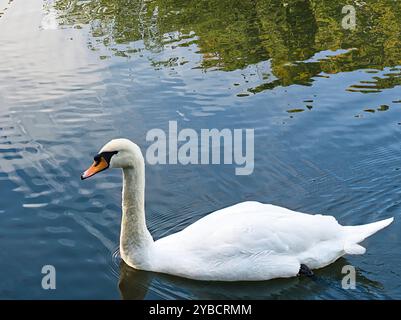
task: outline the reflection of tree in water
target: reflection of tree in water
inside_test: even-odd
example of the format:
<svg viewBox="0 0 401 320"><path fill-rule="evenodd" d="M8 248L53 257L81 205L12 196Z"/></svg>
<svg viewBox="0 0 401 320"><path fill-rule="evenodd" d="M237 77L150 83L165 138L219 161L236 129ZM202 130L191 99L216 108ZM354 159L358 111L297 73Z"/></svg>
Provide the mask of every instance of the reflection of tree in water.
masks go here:
<svg viewBox="0 0 401 320"><path fill-rule="evenodd" d="M145 49L152 52L159 52L168 44L174 43L178 46L186 46L195 43L203 58L199 67L206 69L217 69L225 71L238 70L270 59L272 73L276 79L270 80L255 88L248 90L254 93L281 85L286 86L293 84L310 84L313 77L321 73L332 74L362 69L381 69L385 67L401 65L401 6L396 1L388 0L377 1L371 0L357 6L357 28L353 31L341 29L341 7L346 4L342 1L325 0L321 1L307 0L211 0L204 1L194 0L96 0L90 1L68 0L56 0L56 6L60 13L60 20L63 24L76 26L89 25L93 39L90 45L94 50L100 45L111 49L115 55L128 56L142 49L129 47L137 40L142 40ZM379 90L401 84L398 71L387 79L375 81ZM329 50L334 51L340 49L353 49L339 55L308 61L317 53ZM172 57L167 63L155 64L169 67L178 65L178 57Z"/></svg>
<svg viewBox="0 0 401 320"><path fill-rule="evenodd" d="M117 45L129 43L133 41L144 40L145 49L155 51L161 50L162 46L161 34L158 29L157 20L158 13L157 7L149 6L150 1L140 0L97 0L91 1L69 0L56 0L56 7L59 11L59 19L63 25L73 25L77 28L82 28L82 25L89 25L91 34L95 41L90 41L90 47L94 50L99 43L107 47L114 47ZM127 54L134 53L135 51L125 50ZM121 55L122 51L117 51L117 55Z"/></svg>

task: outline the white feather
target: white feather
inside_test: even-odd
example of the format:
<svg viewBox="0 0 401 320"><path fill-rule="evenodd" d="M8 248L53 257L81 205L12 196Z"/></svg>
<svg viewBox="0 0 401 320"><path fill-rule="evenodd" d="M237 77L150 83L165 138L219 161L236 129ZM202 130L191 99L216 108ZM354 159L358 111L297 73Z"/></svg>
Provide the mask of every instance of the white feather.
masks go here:
<svg viewBox="0 0 401 320"><path fill-rule="evenodd" d="M341 226L334 217L321 215L311 215L293 211L277 206L255 202L244 202L212 213L196 222L180 232L161 239L154 243L154 267L155 271L163 272L201 280L224 280L228 281L245 280L265 280L282 277L289 277L297 275L301 264L305 264L312 269L321 268L333 262L346 253L351 254L362 254L362 247L355 243L351 244L347 227Z"/></svg>

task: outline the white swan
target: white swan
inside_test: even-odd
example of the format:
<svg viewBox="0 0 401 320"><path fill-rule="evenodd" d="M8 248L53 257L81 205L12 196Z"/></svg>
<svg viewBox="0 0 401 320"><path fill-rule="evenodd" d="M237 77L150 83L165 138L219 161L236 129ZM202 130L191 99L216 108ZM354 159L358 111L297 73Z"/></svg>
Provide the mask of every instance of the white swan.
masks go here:
<svg viewBox="0 0 401 320"><path fill-rule="evenodd" d="M308 273L312 269L324 267L345 254L363 254L366 250L358 243L391 223L393 218L358 226L342 226L331 216L305 214L276 206L252 201L244 202L213 212L181 231L156 241L154 241L146 226L144 207L145 167L144 160L139 147L128 139L115 139L106 144L95 158L95 162L80 178L85 179L110 167L123 169L122 218L120 241L120 253L122 258L129 266L143 270L170 274L198 280L239 281L266 280L270 279L296 276L300 271Z"/></svg>

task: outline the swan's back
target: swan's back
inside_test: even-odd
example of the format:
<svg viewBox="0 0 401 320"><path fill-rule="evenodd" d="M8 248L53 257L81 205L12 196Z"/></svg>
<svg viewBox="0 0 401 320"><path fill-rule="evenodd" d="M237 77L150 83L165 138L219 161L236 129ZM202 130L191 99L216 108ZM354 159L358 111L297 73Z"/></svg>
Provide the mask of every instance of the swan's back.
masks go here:
<svg viewBox="0 0 401 320"><path fill-rule="evenodd" d="M181 238L183 245L188 245L192 248L206 244L215 244L227 243L234 244L238 246L245 245L250 242L262 245L269 245L268 248L277 249L282 247L283 243L285 243L286 250L293 251L307 246L313 239L318 241L332 239L339 231L341 227L333 216L313 215L297 212L278 206L251 201L237 204L214 212L197 221L179 233L173 235ZM258 247L252 247L253 250L258 250Z"/></svg>

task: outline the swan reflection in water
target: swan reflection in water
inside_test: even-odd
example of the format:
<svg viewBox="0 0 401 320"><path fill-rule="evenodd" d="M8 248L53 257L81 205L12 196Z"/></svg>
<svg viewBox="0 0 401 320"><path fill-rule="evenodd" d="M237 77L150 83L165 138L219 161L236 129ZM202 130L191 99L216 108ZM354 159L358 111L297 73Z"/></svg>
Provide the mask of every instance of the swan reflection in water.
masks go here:
<svg viewBox="0 0 401 320"><path fill-rule="evenodd" d="M342 280L346 274L342 274L342 267L350 264L345 258L341 258L333 264L320 270L315 270L315 276L311 278L305 277L295 277L283 279L277 279L266 281L244 282L213 282L192 280L169 275L138 270L131 268L121 259L120 266L119 288L122 299L127 300L158 299L270 299L327 299L338 297L345 299L352 299L357 297L355 290L360 298L362 292L364 299L372 298L370 289L382 290L383 286L379 282L368 279L362 274L360 270L356 269L356 289L342 289Z"/></svg>

